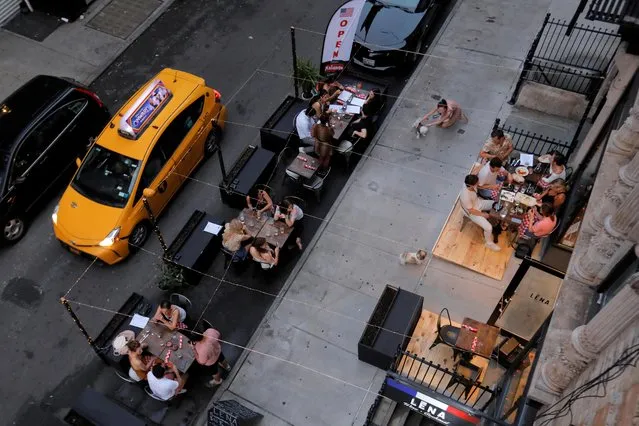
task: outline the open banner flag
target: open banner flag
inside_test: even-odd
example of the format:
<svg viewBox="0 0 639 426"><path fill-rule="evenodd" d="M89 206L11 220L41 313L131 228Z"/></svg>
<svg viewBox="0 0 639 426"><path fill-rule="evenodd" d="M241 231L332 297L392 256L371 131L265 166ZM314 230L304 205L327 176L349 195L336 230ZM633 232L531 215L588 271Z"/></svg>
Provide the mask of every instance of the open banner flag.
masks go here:
<svg viewBox="0 0 639 426"><path fill-rule="evenodd" d="M339 7L333 15L327 27L325 36L320 70L322 74L329 74L342 71L350 59L354 38L362 9L366 0L350 0Z"/></svg>

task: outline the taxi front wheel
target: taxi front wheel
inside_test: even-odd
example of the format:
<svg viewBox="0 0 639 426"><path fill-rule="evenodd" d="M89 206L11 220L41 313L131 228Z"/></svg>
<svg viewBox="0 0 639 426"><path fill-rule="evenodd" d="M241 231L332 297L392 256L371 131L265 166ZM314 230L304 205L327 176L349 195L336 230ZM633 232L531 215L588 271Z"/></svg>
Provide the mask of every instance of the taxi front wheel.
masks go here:
<svg viewBox="0 0 639 426"><path fill-rule="evenodd" d="M204 153L205 158L210 158L216 151L219 147L222 137L222 131L220 127L214 124L212 129L209 133L205 142Z"/></svg>
<svg viewBox="0 0 639 426"><path fill-rule="evenodd" d="M129 251L134 252L138 251L140 247L142 247L148 238L150 232L150 228L149 223L145 222L140 222L132 230L128 240L129 244Z"/></svg>

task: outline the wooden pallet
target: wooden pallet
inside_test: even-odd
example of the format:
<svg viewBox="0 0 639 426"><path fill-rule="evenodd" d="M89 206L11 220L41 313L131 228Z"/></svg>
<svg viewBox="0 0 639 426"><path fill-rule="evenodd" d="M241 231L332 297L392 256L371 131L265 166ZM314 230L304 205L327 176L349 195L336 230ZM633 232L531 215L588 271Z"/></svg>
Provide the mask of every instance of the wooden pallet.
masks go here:
<svg viewBox="0 0 639 426"><path fill-rule="evenodd" d="M433 255L437 257L472 270L481 274L497 280L502 280L509 262L515 250L510 246L508 233L504 232L500 235L498 244L502 250L498 252L492 251L485 246L483 231L480 227L469 220L463 220L464 216L458 198L433 249Z"/></svg>

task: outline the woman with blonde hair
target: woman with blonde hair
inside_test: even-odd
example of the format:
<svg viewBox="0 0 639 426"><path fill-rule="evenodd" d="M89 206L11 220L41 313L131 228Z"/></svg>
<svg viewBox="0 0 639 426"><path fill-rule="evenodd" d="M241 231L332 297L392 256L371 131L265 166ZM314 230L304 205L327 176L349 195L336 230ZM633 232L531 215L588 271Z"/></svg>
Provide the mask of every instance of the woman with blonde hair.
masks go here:
<svg viewBox="0 0 639 426"><path fill-rule="evenodd" d="M551 204L556 211L563 205L566 199L567 186L565 181L562 179L558 179L552 182L551 182L549 187L539 194L535 194L534 197L539 200L539 203L547 203Z"/></svg>
<svg viewBox="0 0 639 426"><path fill-rule="evenodd" d="M248 253L245 247L252 242L253 238L248 232L244 224L238 219L234 219L230 222L225 224L225 229L222 236L222 244L225 249L235 253L235 256L242 260L246 258Z"/></svg>

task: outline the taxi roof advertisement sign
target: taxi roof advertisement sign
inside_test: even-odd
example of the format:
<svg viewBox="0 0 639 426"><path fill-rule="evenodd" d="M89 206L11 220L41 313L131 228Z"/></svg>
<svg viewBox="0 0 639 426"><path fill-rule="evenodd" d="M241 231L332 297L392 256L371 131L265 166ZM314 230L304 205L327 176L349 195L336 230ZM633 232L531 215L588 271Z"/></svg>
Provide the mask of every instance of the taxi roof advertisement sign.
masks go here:
<svg viewBox="0 0 639 426"><path fill-rule="evenodd" d="M384 391L384 395L392 399L427 418L439 424L453 426L477 426L480 422L480 418L452 406L436 398L437 395L429 396L393 379L389 377L386 380L386 387Z"/></svg>
<svg viewBox="0 0 639 426"><path fill-rule="evenodd" d="M172 95L170 91L161 80L154 80L151 84L140 96L136 101L124 114L120 120L119 132L123 136L132 139L137 139L144 130L168 102Z"/></svg>
<svg viewBox="0 0 639 426"><path fill-rule="evenodd" d="M321 74L329 74L342 71L350 59L354 38L362 9L366 0L350 0L339 7L333 15L326 29L320 70Z"/></svg>

